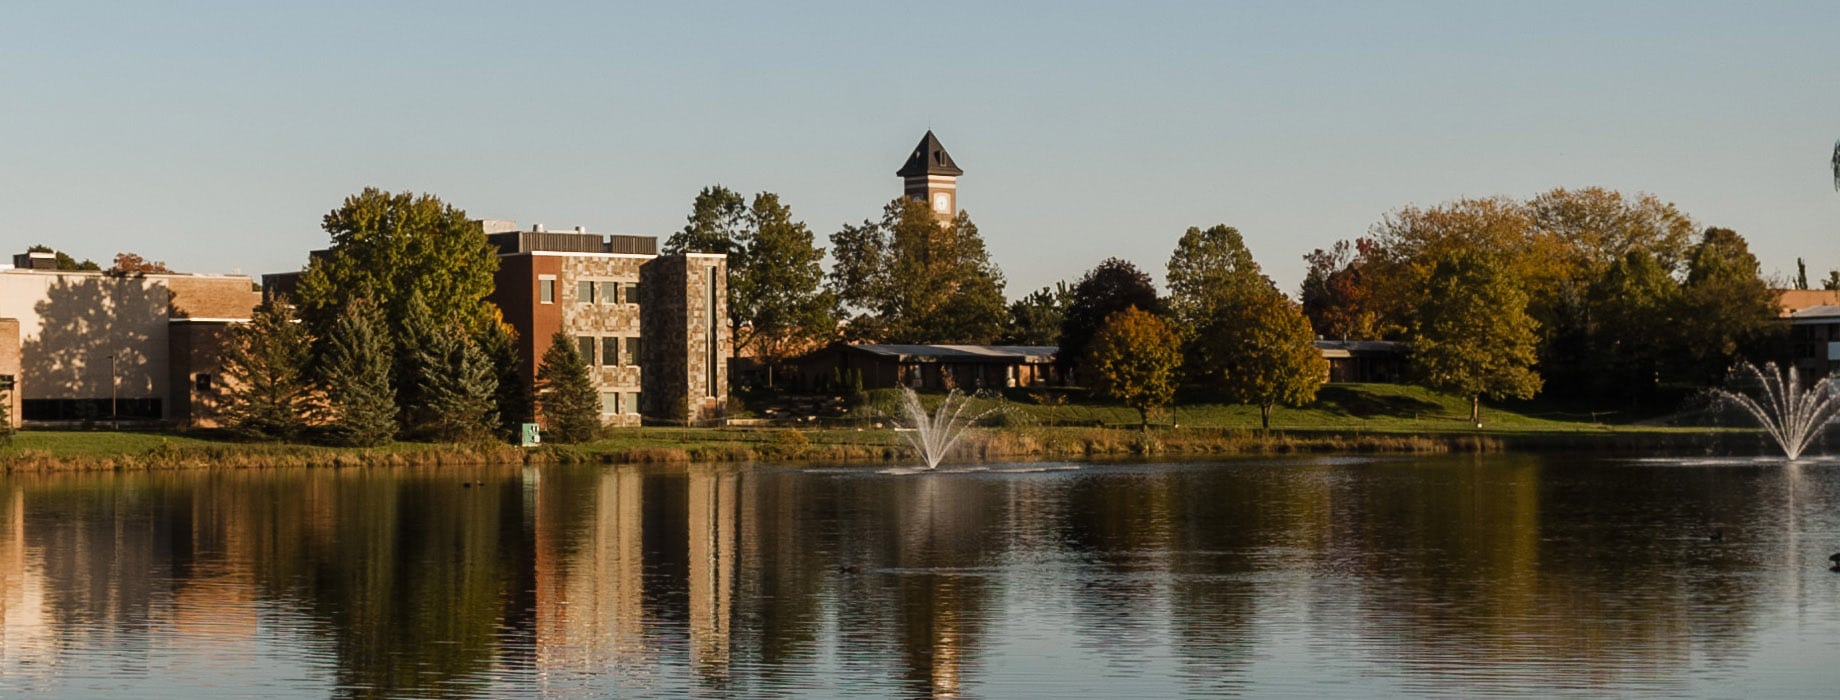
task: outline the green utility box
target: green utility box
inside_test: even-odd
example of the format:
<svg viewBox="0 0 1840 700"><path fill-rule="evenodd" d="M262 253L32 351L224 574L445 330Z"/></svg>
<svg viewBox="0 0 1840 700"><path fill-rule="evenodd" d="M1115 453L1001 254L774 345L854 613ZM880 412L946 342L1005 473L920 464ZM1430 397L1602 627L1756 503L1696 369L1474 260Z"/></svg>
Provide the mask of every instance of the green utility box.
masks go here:
<svg viewBox="0 0 1840 700"><path fill-rule="evenodd" d="M524 447L533 447L541 444L540 432L537 424L533 423L522 423L520 446Z"/></svg>

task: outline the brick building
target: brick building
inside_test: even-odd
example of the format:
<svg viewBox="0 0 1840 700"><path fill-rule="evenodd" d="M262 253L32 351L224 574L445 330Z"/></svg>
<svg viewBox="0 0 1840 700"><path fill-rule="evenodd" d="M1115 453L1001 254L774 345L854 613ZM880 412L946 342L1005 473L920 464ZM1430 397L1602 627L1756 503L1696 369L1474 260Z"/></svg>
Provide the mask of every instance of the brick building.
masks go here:
<svg viewBox="0 0 1840 700"><path fill-rule="evenodd" d="M247 321L259 299L249 276L142 273L120 276L91 271L56 271L48 253L15 255L14 267L0 270L0 387L11 386L6 392L14 423L115 420L203 426L212 424L220 342L230 325Z"/></svg>
<svg viewBox="0 0 1840 700"><path fill-rule="evenodd" d="M590 234L579 228L571 232L548 232L537 226L522 232L509 221L482 221L489 242L499 250L500 265L491 298L517 333L522 377L533 384L538 363L558 330L574 338L600 393L604 424L631 427L648 421L665 424L705 424L720 420L726 412L727 362L733 351L727 319L725 256L704 254L658 256L656 237Z"/></svg>

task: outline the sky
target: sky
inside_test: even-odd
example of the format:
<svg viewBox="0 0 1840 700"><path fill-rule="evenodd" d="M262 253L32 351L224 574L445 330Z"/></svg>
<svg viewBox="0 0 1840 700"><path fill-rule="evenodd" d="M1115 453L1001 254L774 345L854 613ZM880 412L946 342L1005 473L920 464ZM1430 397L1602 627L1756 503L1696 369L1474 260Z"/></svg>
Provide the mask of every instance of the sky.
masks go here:
<svg viewBox="0 0 1840 700"><path fill-rule="evenodd" d="M103 263L128 250L186 272L254 274L300 269L309 250L328 245L320 217L366 186L431 193L477 217L664 237L681 228L697 190L718 183L745 193L775 191L824 243L844 224L874 217L902 188L894 172L929 128L964 170L958 195L1007 278L1010 298L1078 276L1108 257L1127 258L1160 282L1171 250L1187 226L1235 225L1268 275L1294 296L1308 251L1363 234L1389 211L1474 196L1528 197L1561 186L1655 193L1706 226L1732 227L1748 239L1766 274L1789 276L1802 256L1814 278L1840 266L1840 198L1829 163L1840 129L1840 2L989 3L354 3L0 2L0 253L40 243Z"/></svg>

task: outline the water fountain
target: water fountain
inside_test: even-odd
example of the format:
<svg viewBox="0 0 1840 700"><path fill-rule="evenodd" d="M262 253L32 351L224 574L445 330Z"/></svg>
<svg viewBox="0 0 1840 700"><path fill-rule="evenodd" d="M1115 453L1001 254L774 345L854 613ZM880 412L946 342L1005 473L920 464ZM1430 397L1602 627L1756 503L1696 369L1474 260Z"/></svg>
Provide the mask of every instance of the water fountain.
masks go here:
<svg viewBox="0 0 1840 700"><path fill-rule="evenodd" d="M1731 372L1746 384L1753 384L1758 387L1756 396L1726 390L1713 390L1716 396L1742 408L1757 420L1774 439L1789 460L1796 460L1840 410L1840 385L1836 385L1833 376L1824 377L1810 387L1804 388L1794 366L1780 372L1772 362L1760 369L1748 363L1741 363Z"/></svg>
<svg viewBox="0 0 1840 700"><path fill-rule="evenodd" d="M971 404L971 397L963 395L955 389L948 393L929 415L916 392L910 388L902 387L902 412L908 425L896 431L916 449L929 470L934 469L963 435L965 430L990 411L967 415L967 411Z"/></svg>

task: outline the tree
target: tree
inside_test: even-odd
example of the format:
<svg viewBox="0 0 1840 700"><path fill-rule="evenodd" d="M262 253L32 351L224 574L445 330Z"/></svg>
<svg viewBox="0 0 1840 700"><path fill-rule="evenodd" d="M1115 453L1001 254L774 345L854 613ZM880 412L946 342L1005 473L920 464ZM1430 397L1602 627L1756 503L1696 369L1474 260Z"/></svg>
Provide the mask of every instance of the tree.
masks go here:
<svg viewBox="0 0 1840 700"><path fill-rule="evenodd" d="M804 223L793 219L789 207L781 204L777 195L765 192L757 194L746 216L747 231L739 261L730 258L730 309L737 349L752 348L768 369L768 385L772 385L773 367L790 354L835 335L834 297L822 287L823 271L820 264L825 251L813 245L813 235Z"/></svg>
<svg viewBox="0 0 1840 700"><path fill-rule="evenodd" d="M1772 293L1761 277L1760 266L1744 238L1731 229L1707 228L1692 251L1685 282L1682 288L1680 327L1683 337L1682 347L1688 350L1684 377L1692 381L1708 383L1717 382L1742 352L1763 341L1775 325L1776 310Z"/></svg>
<svg viewBox="0 0 1840 700"><path fill-rule="evenodd" d="M424 392L424 387L443 380L438 375L448 369L437 358L436 345L446 341L440 337L452 331L438 325L419 291L411 289L401 306L401 314L394 323L392 370L393 389L397 400L400 433L414 438L426 437L433 430L432 425L441 418Z"/></svg>
<svg viewBox="0 0 1840 700"><path fill-rule="evenodd" d="M0 386L0 446L10 445L16 431L11 421L11 410L12 398L15 390L10 382Z"/></svg>
<svg viewBox="0 0 1840 700"><path fill-rule="evenodd" d="M1430 270L1423 293L1414 296L1420 305L1414 312L1408 336L1411 363L1421 380L1430 388L1469 397L1471 404L1471 421L1480 428L1480 400L1484 395L1497 400L1508 397L1530 398L1541 388L1542 379L1534 369L1538 344L1537 323L1526 313L1527 297L1503 261L1484 252L1454 250L1441 255Z"/></svg>
<svg viewBox="0 0 1840 700"><path fill-rule="evenodd" d="M429 342L417 350L422 356L418 363L419 377L418 395L427 407L425 423L420 426L423 434L436 440L452 442L486 441L498 426L496 401L498 386L497 372L490 359L456 321L429 338Z"/></svg>
<svg viewBox="0 0 1840 700"><path fill-rule="evenodd" d="M1205 229L1190 227L1179 240L1176 248L1168 262L1166 279L1170 295L1169 305L1177 324L1185 335L1189 335L1218 307L1232 304L1274 287L1253 258L1238 229L1222 224Z"/></svg>
<svg viewBox="0 0 1840 700"><path fill-rule="evenodd" d="M537 405L549 440L562 443L584 442L593 439L600 429L598 397L589 375L589 369L578 350L574 339L561 330L552 337L549 348L545 351L536 375Z"/></svg>
<svg viewBox="0 0 1840 700"><path fill-rule="evenodd" d="M330 418L326 435L332 443L352 446L373 446L390 442L397 428L395 399L391 377L392 349L381 308L365 298L350 303L332 324L320 366L320 377Z"/></svg>
<svg viewBox="0 0 1840 700"><path fill-rule="evenodd" d="M1072 292L1065 282L1059 282L1053 287L1043 287L1008 305L1008 321L998 343L1008 345L1035 346L1050 346L1058 343L1066 309L1071 304Z"/></svg>
<svg viewBox="0 0 1840 700"><path fill-rule="evenodd" d="M142 275L152 273L171 273L172 271L162 261L150 261L135 253L126 252L116 254L112 266L104 273L114 276L122 277Z"/></svg>
<svg viewBox="0 0 1840 700"><path fill-rule="evenodd" d="M479 344L496 373L496 389L494 400L499 422L498 428L501 436L509 439L519 435L522 424L534 422L534 407L531 387L519 370L520 359L517 351L515 330L503 322L492 324Z"/></svg>
<svg viewBox="0 0 1840 700"><path fill-rule="evenodd" d="M1084 274L1074 287L1060 327L1057 361L1064 366L1071 366L1086 355L1086 349L1093 336L1113 313L1131 308L1155 312L1159 306L1157 294L1150 277L1130 262L1117 258L1108 258Z"/></svg>
<svg viewBox="0 0 1840 700"><path fill-rule="evenodd" d="M1259 406L1262 428L1269 429L1272 408L1277 404L1300 406L1313 401L1328 372L1327 363L1315 346L1313 332L1299 305L1273 290L1258 295L1238 305L1224 309L1209 318L1199 330L1199 341L1222 349L1215 353L1219 364L1211 369L1210 383L1229 401Z"/></svg>
<svg viewBox="0 0 1840 700"><path fill-rule="evenodd" d="M1328 250L1316 249L1303 257L1309 265L1299 293L1302 308L1316 334L1323 337L1345 339L1370 339L1379 337L1378 321L1364 267L1375 245L1370 239L1362 238L1352 242L1339 240Z"/></svg>
<svg viewBox="0 0 1840 700"><path fill-rule="evenodd" d="M57 251L45 244L35 244L27 247L27 252L39 252L54 253L55 269L62 271L101 271L100 266L92 260L88 259L78 262L71 256L61 251Z"/></svg>
<svg viewBox="0 0 1840 700"><path fill-rule="evenodd" d="M731 271L740 262L731 257L741 251L746 233L749 211L746 200L742 195L718 184L703 188L695 198L685 227L668 238L663 247L664 254L676 254L688 252L717 253L731 256L730 263Z"/></svg>
<svg viewBox="0 0 1840 700"><path fill-rule="evenodd" d="M1679 331L1680 285L1652 255L1644 250L1630 250L1618 264L1613 265L1592 289L1591 300L1597 324L1593 374L1601 384L1593 388L1602 395L1619 393L1633 400L1651 395L1683 340Z"/></svg>
<svg viewBox="0 0 1840 700"><path fill-rule="evenodd" d="M433 196L388 192L368 187L323 217L323 228L332 238L331 248L313 257L300 279L297 293L301 316L311 332L323 339L343 308L356 299L378 300L389 328L400 328L410 299L419 294L433 319L459 319L470 335L484 332L499 316L489 299L499 258L480 227L463 212Z"/></svg>
<svg viewBox="0 0 1840 700"><path fill-rule="evenodd" d="M1005 313L1002 273L989 259L981 236L965 211L943 224L925 202L902 198L886 205L881 222L864 221L861 226L847 226L831 238L834 263L828 279L839 303L860 311L850 324L850 333L856 337L896 343L987 343L1001 332Z"/></svg>
<svg viewBox="0 0 1840 700"><path fill-rule="evenodd" d="M1507 274L1529 286L1528 293L1536 296L1541 292L1530 288L1540 280L1550 279L1552 275L1525 269L1534 264L1532 219L1526 206L1505 197L1462 199L1428 208L1409 206L1389 214L1369 230L1374 243L1373 254L1362 268L1381 335L1390 337L1404 333L1414 322L1414 314L1429 304L1425 296L1432 288L1432 275L1439 264L1454 257L1484 256L1494 261Z"/></svg>
<svg viewBox="0 0 1840 700"><path fill-rule="evenodd" d="M305 330L295 319L292 308L283 299L270 299L256 308L249 322L232 328L225 342L221 357L223 423L234 432L257 439L290 440L300 437L312 410L313 387L307 373L310 342Z"/></svg>
<svg viewBox="0 0 1840 700"><path fill-rule="evenodd" d="M1142 428L1147 431L1150 410L1170 405L1173 400L1182 359L1177 334L1155 314L1132 306L1113 313L1092 337L1085 362L1092 375L1094 389L1098 394L1121 402L1139 411Z"/></svg>

